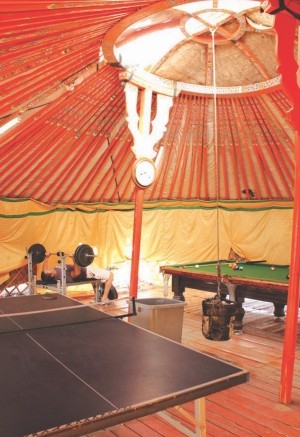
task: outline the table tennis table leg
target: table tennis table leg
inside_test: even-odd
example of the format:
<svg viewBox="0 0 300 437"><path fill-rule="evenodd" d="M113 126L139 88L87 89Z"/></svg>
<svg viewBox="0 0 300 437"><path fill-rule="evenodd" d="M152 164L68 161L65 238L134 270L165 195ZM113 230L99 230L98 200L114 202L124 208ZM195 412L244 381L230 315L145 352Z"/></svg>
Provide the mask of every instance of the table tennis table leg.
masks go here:
<svg viewBox="0 0 300 437"><path fill-rule="evenodd" d="M195 402L195 418L196 436L206 437L206 415L205 396L204 398L196 399Z"/></svg>
<svg viewBox="0 0 300 437"><path fill-rule="evenodd" d="M177 420L170 416L170 414L166 411L162 411L158 413L162 418L173 426L180 431L182 431L186 436L191 437L206 437L206 418L205 397L194 400L195 405L195 409L194 416L189 413L180 406L173 407L183 416L190 422L195 426L195 432L189 430L186 426L182 424Z"/></svg>

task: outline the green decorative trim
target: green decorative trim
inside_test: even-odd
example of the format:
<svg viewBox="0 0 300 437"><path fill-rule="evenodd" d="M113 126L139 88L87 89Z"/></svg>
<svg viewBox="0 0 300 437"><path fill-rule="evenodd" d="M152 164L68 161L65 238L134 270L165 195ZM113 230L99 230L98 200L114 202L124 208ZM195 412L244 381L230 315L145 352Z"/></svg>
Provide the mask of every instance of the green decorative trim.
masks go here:
<svg viewBox="0 0 300 437"><path fill-rule="evenodd" d="M87 203L79 203L52 205L45 204L28 199L10 199L0 198L0 218L7 219L46 215L55 213L78 212L85 214L103 213L113 211L127 212L134 211L135 206L134 202L114 203L103 202ZM233 212L238 211L253 212L271 210L293 210L293 201L275 201L261 200L263 201L244 200L240 201L236 200L209 201L193 200L166 200L164 201L144 201L143 211L158 210L214 210L219 209L225 211ZM11 206L15 203L15 208Z"/></svg>

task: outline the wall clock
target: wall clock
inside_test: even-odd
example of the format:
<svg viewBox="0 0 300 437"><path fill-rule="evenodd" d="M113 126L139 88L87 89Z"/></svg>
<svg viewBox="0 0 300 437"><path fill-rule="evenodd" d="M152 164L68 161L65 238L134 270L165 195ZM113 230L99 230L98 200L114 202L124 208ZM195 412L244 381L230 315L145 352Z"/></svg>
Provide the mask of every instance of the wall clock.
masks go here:
<svg viewBox="0 0 300 437"><path fill-rule="evenodd" d="M156 169L154 161L148 158L143 157L136 160L133 166L133 170L132 175L135 184L141 188L146 188L152 185L155 180L156 176Z"/></svg>

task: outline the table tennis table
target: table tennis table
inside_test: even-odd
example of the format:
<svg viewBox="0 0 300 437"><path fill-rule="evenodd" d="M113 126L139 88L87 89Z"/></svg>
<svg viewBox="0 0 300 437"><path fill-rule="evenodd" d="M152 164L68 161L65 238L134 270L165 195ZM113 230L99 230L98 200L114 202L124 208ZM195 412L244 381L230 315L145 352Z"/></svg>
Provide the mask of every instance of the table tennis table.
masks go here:
<svg viewBox="0 0 300 437"><path fill-rule="evenodd" d="M248 381L248 372L231 364L191 349L133 324L58 293L2 298L0 302L0 351L1 361L0 384L1 389L0 404L0 421L1 435L8 437L39 436L80 436L161 411L171 407L194 400Z"/></svg>

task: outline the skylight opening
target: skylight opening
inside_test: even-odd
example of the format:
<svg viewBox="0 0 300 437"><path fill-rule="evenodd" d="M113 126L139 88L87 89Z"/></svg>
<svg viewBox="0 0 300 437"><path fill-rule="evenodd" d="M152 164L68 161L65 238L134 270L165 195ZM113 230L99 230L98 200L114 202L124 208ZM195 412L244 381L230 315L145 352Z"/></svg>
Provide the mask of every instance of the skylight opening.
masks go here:
<svg viewBox="0 0 300 437"><path fill-rule="evenodd" d="M262 3L261 1L245 0L220 0L216 2L217 6L215 8L217 12L218 9L223 10L227 10L232 12L237 13L253 9L259 7ZM201 11L214 9L213 4L215 3L212 1L202 1L200 2L196 2L175 6L174 9L184 11L191 14Z"/></svg>
<svg viewBox="0 0 300 437"><path fill-rule="evenodd" d="M171 28L167 29L159 30L139 37L126 43L119 47L115 48L115 55L124 68L135 67L146 68L156 64L159 60L165 56L172 47L184 39L184 36L179 28Z"/></svg>
<svg viewBox="0 0 300 437"><path fill-rule="evenodd" d="M208 11L210 12L197 13L198 19L195 17L191 17L185 24L185 28L187 32L191 35L207 31L209 25L211 29L215 28L218 24L224 21L230 14L222 12L212 12Z"/></svg>

